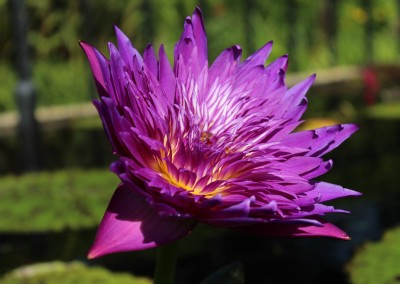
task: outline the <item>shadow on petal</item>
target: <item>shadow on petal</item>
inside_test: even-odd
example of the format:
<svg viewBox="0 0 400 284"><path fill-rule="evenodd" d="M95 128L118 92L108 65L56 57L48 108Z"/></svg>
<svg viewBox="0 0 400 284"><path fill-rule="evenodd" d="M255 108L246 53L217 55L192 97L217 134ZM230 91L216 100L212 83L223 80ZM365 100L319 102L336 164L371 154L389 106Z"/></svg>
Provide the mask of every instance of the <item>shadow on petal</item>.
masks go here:
<svg viewBox="0 0 400 284"><path fill-rule="evenodd" d="M160 217L157 211L150 207L143 197L138 195L130 188L121 184L116 190L114 194L98 229L95 241L88 254L90 259L117 252L140 250L151 248L170 243L189 235L196 225L196 221L185 219L177 219Z"/></svg>

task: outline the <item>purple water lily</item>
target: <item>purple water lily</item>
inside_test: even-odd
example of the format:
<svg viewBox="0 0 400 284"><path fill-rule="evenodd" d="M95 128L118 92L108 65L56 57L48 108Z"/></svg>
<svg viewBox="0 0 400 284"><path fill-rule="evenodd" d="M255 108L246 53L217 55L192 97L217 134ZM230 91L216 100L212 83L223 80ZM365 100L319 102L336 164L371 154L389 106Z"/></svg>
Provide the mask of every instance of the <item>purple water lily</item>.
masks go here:
<svg viewBox="0 0 400 284"><path fill-rule="evenodd" d="M264 64L272 48L272 42L267 43L244 61L240 62L241 48L235 45L223 51L209 67L208 61L207 42L201 11L197 8L191 17L186 18L182 35L174 49L174 64L172 68L163 47L159 49L157 58L151 45L146 46L142 57L124 34L116 27L117 47L109 43L110 60L106 58L86 42L80 42L90 63L100 100L94 102L114 151L118 158L110 167L122 180L113 196L99 227L95 242L89 253L90 258L117 252L146 249L169 243L187 236L199 222L262 236L295 237L320 236L349 239L345 232L320 218L326 213L346 212L321 203L337 198L360 195L355 191L314 179L332 169L332 160L325 161L320 157L335 148L358 129L354 124L337 125L299 132L295 131L307 106L305 95L315 79L314 75L288 89L285 83L288 56L280 57L265 67Z"/></svg>

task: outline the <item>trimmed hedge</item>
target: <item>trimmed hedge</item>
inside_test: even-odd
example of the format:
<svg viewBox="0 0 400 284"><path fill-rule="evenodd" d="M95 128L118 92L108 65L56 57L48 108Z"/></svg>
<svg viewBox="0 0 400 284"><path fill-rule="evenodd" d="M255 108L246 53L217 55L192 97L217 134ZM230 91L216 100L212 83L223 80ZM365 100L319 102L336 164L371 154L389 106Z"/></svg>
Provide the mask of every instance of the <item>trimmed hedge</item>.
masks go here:
<svg viewBox="0 0 400 284"><path fill-rule="evenodd" d="M394 284L400 282L400 267L399 263L400 257L400 227L395 228L387 231L381 241L373 243L368 243L358 251L348 266L347 269L350 275L351 283L356 284L373 284L377 283Z"/></svg>
<svg viewBox="0 0 400 284"><path fill-rule="evenodd" d="M65 229L79 229L95 227L102 217L112 194L119 182L117 177L107 170L80 170L76 169L53 172L45 172L29 174L18 176L7 176L0 178L0 217L0 232L35 232L58 231Z"/></svg>
<svg viewBox="0 0 400 284"><path fill-rule="evenodd" d="M0 279L0 284L74 284L79 283L92 284L96 284L100 283L105 284L117 284L121 283L136 284L151 284L152 282L149 278L137 277L124 273L113 273L101 267L89 267L79 262L74 262L66 263L59 261L35 264L19 268L8 273L4 277Z"/></svg>

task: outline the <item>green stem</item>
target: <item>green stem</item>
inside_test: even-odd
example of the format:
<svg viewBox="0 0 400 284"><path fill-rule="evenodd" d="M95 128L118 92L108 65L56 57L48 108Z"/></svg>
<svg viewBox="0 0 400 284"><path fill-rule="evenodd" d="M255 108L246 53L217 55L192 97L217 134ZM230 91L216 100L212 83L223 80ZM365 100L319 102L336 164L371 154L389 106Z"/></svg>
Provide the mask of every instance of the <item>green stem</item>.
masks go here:
<svg viewBox="0 0 400 284"><path fill-rule="evenodd" d="M157 258L155 271L154 278L154 284L173 284L174 282L175 269L177 257L178 243L179 242L175 242L175 243L163 246L158 247L157 252Z"/></svg>

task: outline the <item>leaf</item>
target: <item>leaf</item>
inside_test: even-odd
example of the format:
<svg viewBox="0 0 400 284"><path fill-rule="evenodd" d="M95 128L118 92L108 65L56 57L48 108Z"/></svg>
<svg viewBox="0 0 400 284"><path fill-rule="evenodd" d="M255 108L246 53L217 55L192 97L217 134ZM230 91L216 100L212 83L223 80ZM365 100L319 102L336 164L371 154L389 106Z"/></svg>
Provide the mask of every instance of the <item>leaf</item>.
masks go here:
<svg viewBox="0 0 400 284"><path fill-rule="evenodd" d="M368 243L357 252L347 267L347 270L350 276L351 283L356 284L382 283L391 284L400 283L400 268L399 264L400 256L400 227L396 227L396 228L386 231L382 240L378 242L374 242Z"/></svg>

